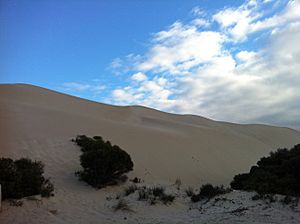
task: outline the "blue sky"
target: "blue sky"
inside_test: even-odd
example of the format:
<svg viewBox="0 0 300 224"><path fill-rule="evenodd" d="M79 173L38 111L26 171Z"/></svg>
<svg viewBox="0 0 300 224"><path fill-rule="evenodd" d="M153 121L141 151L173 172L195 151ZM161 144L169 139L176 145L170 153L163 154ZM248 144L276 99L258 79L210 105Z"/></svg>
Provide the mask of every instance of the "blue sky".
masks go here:
<svg viewBox="0 0 300 224"><path fill-rule="evenodd" d="M1 0L0 8L0 83L27 83L45 87L96 101L119 105L139 104L170 112L195 114L219 120L246 123L263 123L300 128L300 92L298 87L300 83L300 43L300 0L250 0L246 1L174 0L152 1L144 0L112 1L46 0Z"/></svg>

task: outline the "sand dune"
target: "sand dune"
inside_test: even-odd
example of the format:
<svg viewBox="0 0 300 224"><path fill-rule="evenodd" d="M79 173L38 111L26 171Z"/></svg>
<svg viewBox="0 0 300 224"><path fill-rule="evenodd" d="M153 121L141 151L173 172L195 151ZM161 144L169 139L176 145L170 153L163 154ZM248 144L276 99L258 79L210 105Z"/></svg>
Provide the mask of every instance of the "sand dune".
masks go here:
<svg viewBox="0 0 300 224"><path fill-rule="evenodd" d="M98 200L104 200L105 193L113 192L115 188L104 189L104 193L95 191L78 181L74 175L74 171L80 169L79 158L80 150L69 140L78 134L95 135L100 135L111 142L120 146L130 154L134 163L134 171L129 174L130 177L139 177L147 183L173 184L176 178L180 178L185 185L198 186L207 182L215 184L229 184L235 174L246 171L262 156L267 155L271 150L281 147L290 147L300 142L300 133L292 129L261 125L242 125L215 121L198 116L169 114L152 109L138 106L119 107L93 102L35 86L20 84L6 85L0 85L0 157L11 157L15 158L26 157L43 161L46 166L46 175L50 176L56 187L56 196L47 203L47 208L53 206L63 211L61 219L47 218L48 213L44 217L44 223L50 222L63 223L86 223L83 214L87 209L91 213L98 205ZM28 220L32 223L43 223L43 220L38 221L33 214ZM64 220L62 217L69 217L69 221ZM104 217L102 214L94 217ZM12 220L7 218L2 220ZM5 215L9 216L9 212Z"/></svg>
<svg viewBox="0 0 300 224"><path fill-rule="evenodd" d="M79 168L78 157L79 150L69 140L78 134L95 135L100 135L125 149L132 157L135 165L134 170L130 175L137 176L150 181L173 181L177 178L181 178L183 182L193 185L208 181L207 182L228 184L234 174L245 171L262 156L279 147L289 147L300 142L300 133L291 129L274 127L263 125L241 125L222 122L218 122L201 117L188 115L175 115L139 106L121 107L102 104L74 97L34 86L17 84L19 85L0 85L0 119L1 123L0 132L0 155L13 157L28 156L42 160L46 165L50 175L56 176L56 172L66 163L75 168Z"/></svg>

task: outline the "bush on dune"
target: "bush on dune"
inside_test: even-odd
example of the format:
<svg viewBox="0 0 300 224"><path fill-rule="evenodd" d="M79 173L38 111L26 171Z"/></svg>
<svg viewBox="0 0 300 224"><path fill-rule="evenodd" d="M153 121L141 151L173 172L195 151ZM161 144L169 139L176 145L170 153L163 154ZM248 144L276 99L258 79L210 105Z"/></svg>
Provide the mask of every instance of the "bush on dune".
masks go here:
<svg viewBox="0 0 300 224"><path fill-rule="evenodd" d="M8 158L0 158L0 183L2 186L2 199L13 198L17 199L28 196L40 194L47 197L51 196L54 189L53 184L47 179L43 178L44 169L44 165L39 161L32 161L29 159L23 158L14 161Z"/></svg>
<svg viewBox="0 0 300 224"><path fill-rule="evenodd" d="M90 138L84 135L79 135L75 140L76 144L81 147L82 153L80 157L80 162L83 170L76 173L80 178L82 180L86 182L92 186L96 188L101 188L110 185L117 184L122 178L125 173L131 171L133 168L133 163L129 154L116 145L112 145L109 141L104 141L101 136L97 136Z"/></svg>
<svg viewBox="0 0 300 224"><path fill-rule="evenodd" d="M256 166L251 167L250 172L242 174L236 175L231 183L231 187L238 190L255 191L261 194L281 194L295 196L300 197L300 143L289 150L285 149L279 149L275 152L270 153L270 156L261 158L258 162Z"/></svg>

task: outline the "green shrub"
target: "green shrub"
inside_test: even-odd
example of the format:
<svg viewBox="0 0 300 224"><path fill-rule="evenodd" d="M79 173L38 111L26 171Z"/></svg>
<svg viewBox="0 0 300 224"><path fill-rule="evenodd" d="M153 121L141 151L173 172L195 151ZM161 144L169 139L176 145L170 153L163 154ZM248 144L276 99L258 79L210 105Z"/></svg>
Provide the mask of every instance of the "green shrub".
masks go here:
<svg viewBox="0 0 300 224"><path fill-rule="evenodd" d="M133 163L129 154L120 148L119 146L113 145L108 141L105 142L100 136L96 136L93 138L86 137L85 135L81 135L77 136L75 141L78 146L80 146L83 153L80 157L81 166L83 167L83 170L75 173L80 177L81 181L82 180L94 187L99 188L119 183L122 178L124 177L124 173L131 171L133 168Z"/></svg>
<svg viewBox="0 0 300 224"><path fill-rule="evenodd" d="M44 165L39 161L31 161L30 159L22 158L18 160L14 161L8 158L0 158L0 183L2 186L2 199L12 198L16 198L16 199L28 196L44 193L46 189L50 195L53 192L54 188L50 181L45 179L43 176L44 170Z"/></svg>
<svg viewBox="0 0 300 224"><path fill-rule="evenodd" d="M279 149L275 152L270 153L270 156L261 158L258 162L256 166L252 166L249 173L240 174L236 175L231 183L231 188L239 190L255 191L261 194L281 194L295 196L300 196L300 143L290 150L284 149Z"/></svg>

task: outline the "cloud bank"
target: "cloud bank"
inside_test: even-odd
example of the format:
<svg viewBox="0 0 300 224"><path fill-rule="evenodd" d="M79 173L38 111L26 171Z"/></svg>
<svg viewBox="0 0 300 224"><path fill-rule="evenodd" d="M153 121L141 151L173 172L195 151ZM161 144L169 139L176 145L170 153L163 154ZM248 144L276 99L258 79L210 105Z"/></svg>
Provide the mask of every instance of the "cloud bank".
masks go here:
<svg viewBox="0 0 300 224"><path fill-rule="evenodd" d="M227 7L213 13L206 12L197 7L192 9L193 19L187 23L177 21L165 29L152 35L149 49L142 55L130 55L122 59L115 59L111 65L120 68L125 64L124 74L130 76L130 81L124 86L112 90L110 103L121 105L138 104L170 112L185 114L195 114L218 120L246 123L265 123L292 127L300 129L300 0L283 1L269 0L260 1L250 0L238 7Z"/></svg>

